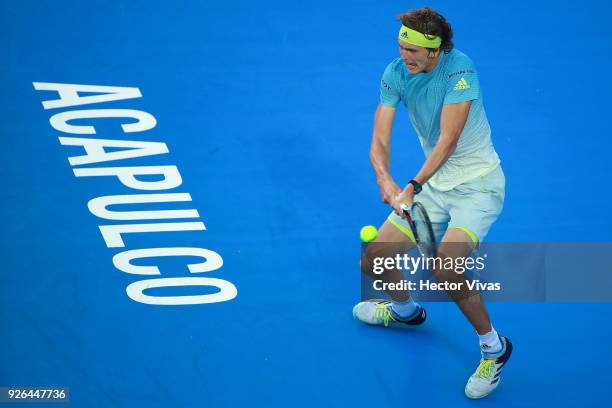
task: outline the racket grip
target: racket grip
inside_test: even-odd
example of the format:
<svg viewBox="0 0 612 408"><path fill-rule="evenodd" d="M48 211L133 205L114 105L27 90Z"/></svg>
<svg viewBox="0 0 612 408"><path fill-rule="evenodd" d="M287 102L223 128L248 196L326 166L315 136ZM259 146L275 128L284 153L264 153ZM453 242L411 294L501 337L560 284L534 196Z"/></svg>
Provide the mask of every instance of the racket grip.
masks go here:
<svg viewBox="0 0 612 408"><path fill-rule="evenodd" d="M404 215L404 218L406 218L409 220L411 219L410 208L408 205L404 204L403 203L400 207Z"/></svg>

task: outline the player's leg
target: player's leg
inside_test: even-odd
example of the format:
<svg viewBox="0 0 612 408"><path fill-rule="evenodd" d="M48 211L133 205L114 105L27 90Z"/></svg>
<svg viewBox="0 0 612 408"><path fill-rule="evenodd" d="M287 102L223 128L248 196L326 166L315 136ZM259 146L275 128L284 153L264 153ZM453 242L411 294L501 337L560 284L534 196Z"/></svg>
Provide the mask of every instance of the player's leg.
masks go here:
<svg viewBox="0 0 612 408"><path fill-rule="evenodd" d="M447 196L451 218L448 230L440 247L441 256L447 255L455 257L469 256L473 248L480 244L499 215L503 207L505 183L503 171L499 167L487 175L463 184L448 192ZM499 336L491 322L489 315L481 297L477 291L453 293L454 299L461 310L471 323L478 334L482 358L478 367L468 381L465 390L466 395L470 398L481 398L489 394L498 386L502 369L512 353L512 343L505 337Z"/></svg>
<svg viewBox="0 0 612 408"><path fill-rule="evenodd" d="M466 284L466 277L462 270L457 271L440 269L435 271L436 278L441 282L448 282L461 283L460 290L448 291L450 295L478 333L481 348L482 358L475 372L469 379L464 391L467 397L475 399L487 396L498 386L502 369L512 353L512 344L507 338L498 335L492 325L485 305L479 293L475 290L470 290ZM475 243L470 234L463 229L449 227L439 248L438 254L443 259L450 257L455 259L468 257L472 253Z"/></svg>
<svg viewBox="0 0 612 408"><path fill-rule="evenodd" d="M365 249L361 261L361 272L375 279L381 280L385 283L398 283L405 279L400 269L385 269L384 274L374 276L372 264L374 259L380 257L387 258L405 254L415 246L415 240L409 225L403 218L392 212L381 227L376 240ZM426 312L424 308L412 300L407 290L398 290L396 291L386 291L387 297L392 300L371 299L358 303L353 309L353 314L355 318L369 324L403 326L422 324L426 318ZM441 237L446 229L449 217L427 184L418 198L427 208L436 235Z"/></svg>
<svg viewBox="0 0 612 408"><path fill-rule="evenodd" d="M360 262L360 268L362 273L374 279L380 279L385 283L398 283L404 278L402 272L398 269L385 270L385 273L378 275L373 273L373 263L375 258L384 257L382 258L394 257L398 254L404 254L414 247L414 238L410 230L398 224L391 215L379 229L376 239L365 247ZM404 302L410 299L410 295L408 291L385 291L391 300L399 302Z"/></svg>
<svg viewBox="0 0 612 408"><path fill-rule="evenodd" d="M381 299L370 299L362 301L355 305L353 309L353 317L370 325L396 326L407 327L422 324L426 318L425 309L411 299L410 293L406 290L385 290L389 300ZM400 269L386 269L383 274L377 275L373 273L373 264L376 258L392 258L399 254L404 254L414 247L414 238L410 230L406 229L390 216L380 228L376 240L368 245L363 252L360 262L361 272L373 279L381 280L386 288L391 284L399 284L404 277Z"/></svg>

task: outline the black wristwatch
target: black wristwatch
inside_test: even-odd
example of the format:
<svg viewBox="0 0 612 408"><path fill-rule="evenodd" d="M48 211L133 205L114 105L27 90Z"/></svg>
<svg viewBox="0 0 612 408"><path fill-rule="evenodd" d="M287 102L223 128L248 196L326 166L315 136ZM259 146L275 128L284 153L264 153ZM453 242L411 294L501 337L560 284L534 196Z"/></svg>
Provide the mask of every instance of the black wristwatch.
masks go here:
<svg viewBox="0 0 612 408"><path fill-rule="evenodd" d="M412 184L414 188L415 195L421 192L422 190L422 185L413 179L409 181L409 184Z"/></svg>

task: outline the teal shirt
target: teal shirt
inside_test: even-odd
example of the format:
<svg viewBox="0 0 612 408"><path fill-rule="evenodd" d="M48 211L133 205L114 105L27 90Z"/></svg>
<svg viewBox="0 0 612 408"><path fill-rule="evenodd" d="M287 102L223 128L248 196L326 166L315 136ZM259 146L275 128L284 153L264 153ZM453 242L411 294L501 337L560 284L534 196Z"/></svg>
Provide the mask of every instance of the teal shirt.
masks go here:
<svg viewBox="0 0 612 408"><path fill-rule="evenodd" d="M471 59L460 51L453 49L448 54L442 53L437 65L432 72L413 75L409 73L403 61L399 58L388 65L384 72L380 88L380 100L383 105L396 108L401 101L408 111L411 122L414 127L426 157L430 155L440 136L440 119L443 105L468 101L472 101L467 120L458 142L456 150L429 181L432 186L443 191L449 190L462 183L486 174L495 169L501 163L491 141L491 132L484 108L476 69Z"/></svg>

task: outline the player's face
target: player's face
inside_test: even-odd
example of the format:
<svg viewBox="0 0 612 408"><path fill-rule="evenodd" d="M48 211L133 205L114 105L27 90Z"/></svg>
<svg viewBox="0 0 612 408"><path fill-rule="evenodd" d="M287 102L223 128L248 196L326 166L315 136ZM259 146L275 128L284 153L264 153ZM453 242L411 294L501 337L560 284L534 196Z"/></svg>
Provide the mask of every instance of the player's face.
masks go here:
<svg viewBox="0 0 612 408"><path fill-rule="evenodd" d="M412 74L417 74L423 72L430 72L435 66L438 60L439 50L435 51L432 58L431 52L427 48L414 45L399 41L399 45L400 55L408 70Z"/></svg>

